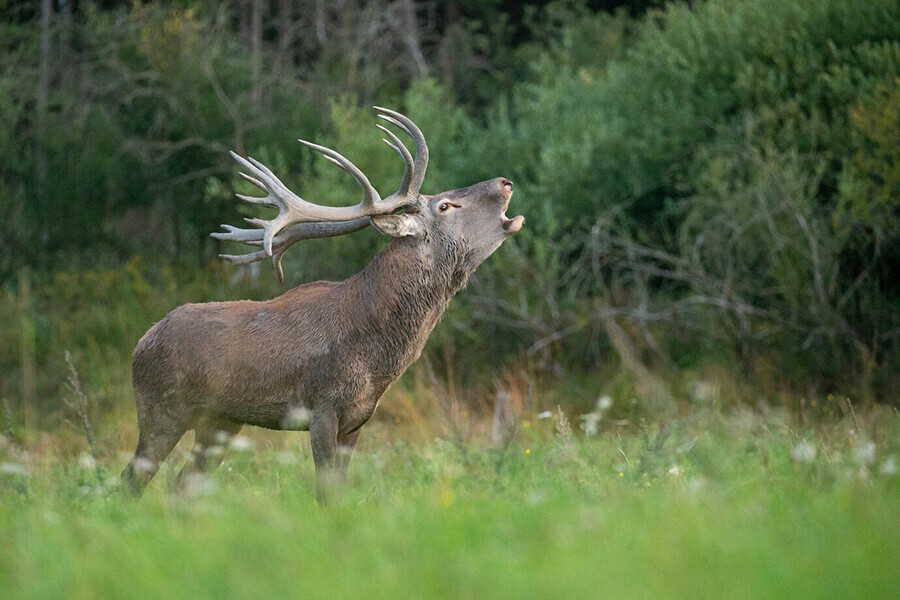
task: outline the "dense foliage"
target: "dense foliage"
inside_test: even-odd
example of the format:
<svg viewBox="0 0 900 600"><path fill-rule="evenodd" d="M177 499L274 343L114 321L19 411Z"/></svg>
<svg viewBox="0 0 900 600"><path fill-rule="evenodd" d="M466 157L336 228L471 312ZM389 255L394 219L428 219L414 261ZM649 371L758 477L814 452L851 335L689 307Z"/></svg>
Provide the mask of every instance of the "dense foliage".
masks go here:
<svg viewBox="0 0 900 600"><path fill-rule="evenodd" d="M4 379L0 393L15 395L28 376L27 353L39 347L38 367L61 364L61 314L73 301L71 281L118 280L110 297L134 297L177 281L208 282L216 247L206 234L243 214L231 194L241 186L225 151L231 147L264 160L306 197L320 202L349 203L357 193L348 177L299 149L298 135L337 148L364 169L381 192L392 192L402 167L375 132L370 104L399 107L422 125L433 151L425 193L504 174L517 181L516 207L527 216L526 229L479 271L432 344L474 370L490 356L524 357L550 372L592 369L614 357L639 379L652 370L723 362L780 387L847 390L866 399L896 400L900 351L900 5L891 0L850 3L843 0L712 0L613 14L574 0L509 13L504 3L345 2L92 4L53 15L45 34L31 4L8 3L0 25L0 203L0 273L5 313L20 326L2 334ZM293 248L286 264L288 281L344 277L364 264L381 243L374 232ZM153 301L94 307L114 313L126 334L107 345L105 325L79 332L87 362L126 354L142 330L166 309ZM25 265L34 271L37 320L20 283ZM145 267L174 259L188 277ZM241 283L252 296L274 291L252 279ZM210 293L190 300L230 295L221 288L192 283Z"/></svg>

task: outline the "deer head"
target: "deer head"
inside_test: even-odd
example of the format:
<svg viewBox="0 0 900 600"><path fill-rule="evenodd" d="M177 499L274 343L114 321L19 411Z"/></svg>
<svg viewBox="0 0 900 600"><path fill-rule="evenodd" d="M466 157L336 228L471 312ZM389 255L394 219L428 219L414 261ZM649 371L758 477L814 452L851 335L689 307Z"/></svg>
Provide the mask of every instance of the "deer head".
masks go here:
<svg viewBox="0 0 900 600"><path fill-rule="evenodd" d="M378 128L388 136L382 140L404 160L405 168L398 191L383 200L362 171L337 151L303 140L299 141L349 173L362 188L362 199L355 206L333 207L310 203L289 190L266 166L250 157L244 158L232 152L232 157L249 172L240 175L267 194L264 198L237 194L242 200L279 209L278 215L270 220L251 218L245 219L257 228L245 229L222 225L226 231L211 234L216 239L241 242L254 246L262 246L262 250L242 255L219 255L234 264L245 264L272 258L278 281L284 281L281 261L286 250L299 240L341 235L363 229L370 224L385 235L420 245L440 261L442 255L452 254L465 262L466 270L472 270L498 248L505 238L521 229L525 217L507 218L506 211L513 191L513 182L501 177L466 187L429 196L420 194L429 156L426 140L420 129L407 117L389 109L374 107L378 116L410 137L414 143L414 154L410 152L393 131L378 123Z"/></svg>

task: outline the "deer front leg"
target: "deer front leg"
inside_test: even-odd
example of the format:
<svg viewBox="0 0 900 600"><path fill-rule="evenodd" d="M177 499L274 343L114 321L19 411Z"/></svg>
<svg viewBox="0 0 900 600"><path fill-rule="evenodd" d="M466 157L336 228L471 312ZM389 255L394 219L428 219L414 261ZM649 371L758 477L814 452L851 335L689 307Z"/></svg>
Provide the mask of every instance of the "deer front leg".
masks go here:
<svg viewBox="0 0 900 600"><path fill-rule="evenodd" d="M316 497L320 505L327 505L328 497L337 477L336 464L336 452L338 428L338 419L336 414L329 412L324 413L314 413L310 423L310 435L311 445L316 472Z"/></svg>

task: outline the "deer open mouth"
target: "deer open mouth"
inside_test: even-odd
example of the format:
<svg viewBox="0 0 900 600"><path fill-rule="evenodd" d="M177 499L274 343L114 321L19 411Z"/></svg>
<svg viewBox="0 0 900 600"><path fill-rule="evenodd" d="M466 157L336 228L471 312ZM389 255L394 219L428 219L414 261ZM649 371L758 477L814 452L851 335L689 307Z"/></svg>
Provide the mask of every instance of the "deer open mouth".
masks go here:
<svg viewBox="0 0 900 600"><path fill-rule="evenodd" d="M503 230L508 234L513 234L519 231L522 227L524 223L524 216L518 215L511 219L506 216L506 211L511 200L511 192L505 202L501 216Z"/></svg>
<svg viewBox="0 0 900 600"><path fill-rule="evenodd" d="M504 214L503 219L502 227L508 234L512 234L518 232L521 228L524 222L524 216L519 215L511 219L506 218Z"/></svg>

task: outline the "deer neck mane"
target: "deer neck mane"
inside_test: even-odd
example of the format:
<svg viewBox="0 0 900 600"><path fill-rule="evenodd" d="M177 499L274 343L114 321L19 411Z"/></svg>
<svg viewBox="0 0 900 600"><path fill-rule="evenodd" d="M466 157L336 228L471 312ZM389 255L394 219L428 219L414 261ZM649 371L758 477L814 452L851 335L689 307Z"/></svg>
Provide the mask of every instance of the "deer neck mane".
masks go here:
<svg viewBox="0 0 900 600"><path fill-rule="evenodd" d="M390 359L384 366L389 373L396 368L404 369L419 356L427 338L445 312L450 300L465 284L472 269L467 268L464 254L457 248L449 248L433 242L417 243L402 239L394 241L371 261L363 271L343 282L342 296L347 299L346 309L356 311L352 318L379 349L377 355L401 357L396 365Z"/></svg>
<svg viewBox="0 0 900 600"><path fill-rule="evenodd" d="M415 321L437 310L442 314L450 300L466 283L472 270L467 268L464 253L458 247L442 244L438 239L418 243L399 238L390 244L368 264L365 269L346 283L357 285L362 288L361 292L367 296L373 308Z"/></svg>

